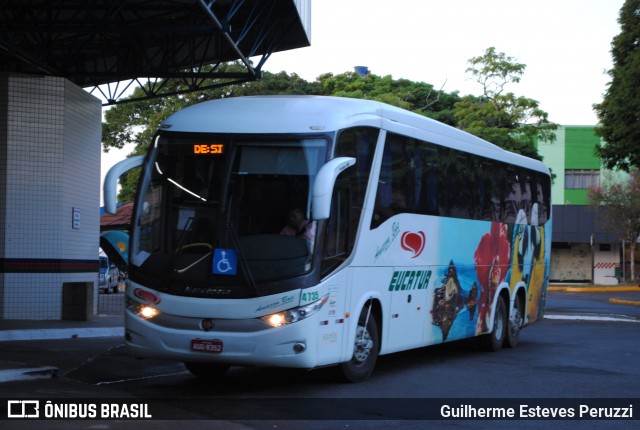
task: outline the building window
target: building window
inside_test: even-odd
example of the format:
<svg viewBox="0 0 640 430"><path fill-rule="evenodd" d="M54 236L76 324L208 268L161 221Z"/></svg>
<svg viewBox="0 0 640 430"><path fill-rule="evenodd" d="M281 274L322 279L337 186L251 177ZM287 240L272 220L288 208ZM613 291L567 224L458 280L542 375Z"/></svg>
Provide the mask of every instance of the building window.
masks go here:
<svg viewBox="0 0 640 430"><path fill-rule="evenodd" d="M599 186L600 182L600 170L565 170L565 189L588 189Z"/></svg>

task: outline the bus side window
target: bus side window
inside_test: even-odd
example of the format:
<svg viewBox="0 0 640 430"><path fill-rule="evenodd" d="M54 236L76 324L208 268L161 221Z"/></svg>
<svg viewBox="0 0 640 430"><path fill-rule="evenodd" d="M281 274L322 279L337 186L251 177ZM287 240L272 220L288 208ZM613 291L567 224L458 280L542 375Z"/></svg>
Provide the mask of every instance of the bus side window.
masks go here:
<svg viewBox="0 0 640 430"><path fill-rule="evenodd" d="M471 208L478 205L476 199L475 178L472 171L472 166L469 157L460 152L456 151L455 162L450 167L449 174L447 178L448 191L452 202L451 215L457 218L468 219L472 218L472 212Z"/></svg>
<svg viewBox="0 0 640 430"><path fill-rule="evenodd" d="M531 193L532 179L532 174L530 171L522 169L521 173L521 185L520 183L521 191L520 208L525 212L526 216L525 222L528 224L533 224L532 215L531 208L532 210L532 197Z"/></svg>
<svg viewBox="0 0 640 430"><path fill-rule="evenodd" d="M438 211L438 153L437 148L432 145L421 143L422 162L424 167L424 171L421 182L421 196L418 208L420 213L432 215L437 215Z"/></svg>
<svg viewBox="0 0 640 430"><path fill-rule="evenodd" d="M537 174L536 196L538 215L538 225L544 225L548 220L550 204L550 179L548 176L541 174Z"/></svg>
<svg viewBox="0 0 640 430"><path fill-rule="evenodd" d="M330 216L326 223L324 243L321 267L321 272L324 276L329 273L347 259L353 248L353 242L349 239L355 236L353 229L357 229L357 224L353 226L350 220L350 209L352 197L351 192L350 181L339 178L336 182L333 194Z"/></svg>
<svg viewBox="0 0 640 430"><path fill-rule="evenodd" d="M476 185L478 192L478 199L479 203L478 214L478 219L486 221L491 221L493 220L492 187L492 168L490 163L486 160L479 160L476 166L476 179L477 177Z"/></svg>
<svg viewBox="0 0 640 430"><path fill-rule="evenodd" d="M535 224L534 216L541 226L548 218L550 189L548 176L530 170L509 165L503 162L388 132L378 179L373 217L371 221L371 229L375 229L389 218L400 213L410 213L507 223Z"/></svg>
<svg viewBox="0 0 640 430"><path fill-rule="evenodd" d="M515 223L517 218L520 207L521 190L518 172L510 168L508 170L507 181L508 191L505 203L505 216L503 221L511 224Z"/></svg>
<svg viewBox="0 0 640 430"><path fill-rule="evenodd" d="M357 127L340 131L338 136L334 153L334 157L348 156L356 158L356 164L342 172L336 182L332 202L331 214L326 226L323 252L322 275L327 274L336 267L350 255L353 249L363 207L376 145L380 130L372 127Z"/></svg>
<svg viewBox="0 0 640 430"><path fill-rule="evenodd" d="M457 195L458 162L457 151L444 147L439 148L438 181L438 214L441 216L450 217L454 216L455 209L457 202Z"/></svg>
<svg viewBox="0 0 640 430"><path fill-rule="evenodd" d="M507 218L507 212L508 198L512 190L510 176L511 178L510 172L504 170L499 162L491 161L490 164L493 170L493 174L491 176L491 183L492 185L490 191L492 207L492 220L495 222L505 222Z"/></svg>
<svg viewBox="0 0 640 430"><path fill-rule="evenodd" d="M339 177L349 181L349 185L351 189L352 196L350 200L350 221L355 227L351 229L352 237L348 238L352 244L355 240L355 236L364 204L365 195L368 184L376 145L379 133L379 129L368 127L356 127L341 131L338 137L334 153L334 157L348 156L356 158L356 164L342 173Z"/></svg>
<svg viewBox="0 0 640 430"><path fill-rule="evenodd" d="M420 199L421 177L423 171L422 161L417 154L415 140L390 133L388 132L383 155L383 158L378 181L374 211L370 226L373 230L392 216L399 213L414 212L416 204Z"/></svg>

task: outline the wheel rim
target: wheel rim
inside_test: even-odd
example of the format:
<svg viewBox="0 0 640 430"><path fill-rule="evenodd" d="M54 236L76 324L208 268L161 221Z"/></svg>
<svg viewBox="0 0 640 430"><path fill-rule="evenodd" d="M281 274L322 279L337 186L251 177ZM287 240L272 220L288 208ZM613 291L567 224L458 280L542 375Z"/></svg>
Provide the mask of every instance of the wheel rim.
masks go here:
<svg viewBox="0 0 640 430"><path fill-rule="evenodd" d="M511 317L510 331L513 336L517 336L522 326L523 320L523 314L519 300L516 304L514 311Z"/></svg>
<svg viewBox="0 0 640 430"><path fill-rule="evenodd" d="M373 341L368 331L364 326L358 326L356 333L355 342L355 346L353 358L359 364L365 362L369 356L373 347Z"/></svg>

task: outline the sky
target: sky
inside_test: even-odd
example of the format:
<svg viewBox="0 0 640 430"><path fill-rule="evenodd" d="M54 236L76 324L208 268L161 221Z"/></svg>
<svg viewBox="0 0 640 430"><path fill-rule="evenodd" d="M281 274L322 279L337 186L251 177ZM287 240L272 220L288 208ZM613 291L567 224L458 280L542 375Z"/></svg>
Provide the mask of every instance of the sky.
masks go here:
<svg viewBox="0 0 640 430"><path fill-rule="evenodd" d="M293 72L310 81L328 71L335 74L353 70L353 66L367 66L373 74L429 83L448 92L459 91L461 95L482 93L480 85L470 80L465 72L470 58L482 55L489 46L527 65L522 81L507 88L516 94L539 101L542 109L548 112L550 121L564 125L592 125L598 122L591 106L601 100L609 78L604 72L612 67L610 48L612 38L620 32L617 19L623 0L332 0L312 0L311 19L311 46L274 54L266 61L264 69L274 72L282 71Z"/></svg>
<svg viewBox="0 0 640 430"><path fill-rule="evenodd" d="M542 110L548 112L550 121L563 125L595 125L598 120L591 106L601 101L609 78L605 73L612 65L610 51L612 38L621 31L616 19L625 0L311 0L311 46L272 54L265 64L264 71L295 73L310 82L327 72L337 74L353 70L354 66L366 66L373 74L429 83L448 92L458 91L462 95L480 95L482 88L465 73L470 58L482 55L487 48L493 47L527 66L521 81L506 88L517 95L537 100ZM126 157L132 148L113 150L102 156L102 176L116 162Z"/></svg>

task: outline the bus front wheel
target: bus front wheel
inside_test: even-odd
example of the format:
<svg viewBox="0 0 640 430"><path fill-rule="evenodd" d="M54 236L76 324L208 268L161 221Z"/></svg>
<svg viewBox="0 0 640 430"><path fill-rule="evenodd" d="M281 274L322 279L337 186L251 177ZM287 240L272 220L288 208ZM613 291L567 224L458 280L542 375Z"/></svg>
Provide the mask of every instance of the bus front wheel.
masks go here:
<svg viewBox="0 0 640 430"><path fill-rule="evenodd" d="M354 352L351 360L340 365L341 374L346 381L351 382L360 382L365 380L370 376L374 369L380 347L380 343L378 326L376 318L369 308L365 308L360 315L356 331L355 338Z"/></svg>

